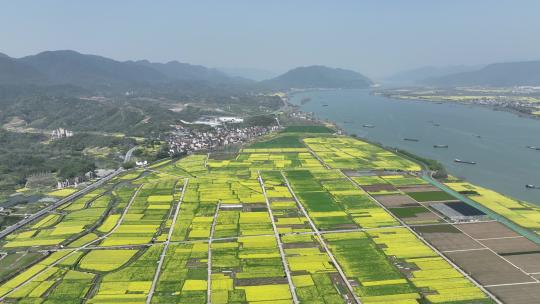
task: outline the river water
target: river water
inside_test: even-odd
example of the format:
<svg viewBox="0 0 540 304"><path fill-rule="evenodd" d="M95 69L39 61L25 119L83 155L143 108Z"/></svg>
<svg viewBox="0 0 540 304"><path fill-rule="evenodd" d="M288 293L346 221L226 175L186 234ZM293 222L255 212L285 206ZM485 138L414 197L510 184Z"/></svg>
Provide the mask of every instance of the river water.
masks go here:
<svg viewBox="0 0 540 304"><path fill-rule="evenodd" d="M296 93L290 97L290 103L300 105L302 99L308 97L312 100L300 106L302 111L315 113L317 117L333 121L349 133L392 147L397 147L424 157L440 161L452 175L465 179L475 184L486 187L516 198L540 204L540 190L526 189L524 184L534 184L540 186L540 152L527 148L527 146L540 146L540 120L521 117L513 113L498 111L485 107L448 103L441 104L422 101L406 101L371 95L369 90L322 90ZM457 158L462 160L478 162L475 166L453 162ZM448 148L434 148L433 145L448 145ZM418 139L418 142L402 140L405 138ZM366 124L375 126L371 128L362 127Z"/></svg>

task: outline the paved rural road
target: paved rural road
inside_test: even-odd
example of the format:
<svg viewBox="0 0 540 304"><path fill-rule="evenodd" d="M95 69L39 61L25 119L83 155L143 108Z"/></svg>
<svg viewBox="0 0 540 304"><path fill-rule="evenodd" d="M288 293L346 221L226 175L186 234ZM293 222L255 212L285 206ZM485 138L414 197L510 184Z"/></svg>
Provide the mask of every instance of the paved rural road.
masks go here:
<svg viewBox="0 0 540 304"><path fill-rule="evenodd" d="M32 275L23 282L6 293L0 298L0 303L5 303L3 302L6 297L22 288L28 284L37 277L48 271L77 252L84 249L88 248L91 244L97 243L104 239L105 239L115 232L118 227L122 224L126 215L130 209L135 199L138 195L139 191L143 188L144 184L141 184L134 193L131 198L121 215L118 221L114 227L110 231L103 235L82 245L82 246L75 248L70 252L66 255L62 257L36 273Z"/></svg>
<svg viewBox="0 0 540 304"><path fill-rule="evenodd" d="M180 212L180 208L183 201L185 192L188 185L189 179L185 177L184 182L182 189L181 195L177 204L173 217L163 249L159 259L157 268L149 291L146 300L146 304L151 303L152 298L159 279L168 248L171 243L171 239L178 216Z"/></svg>
<svg viewBox="0 0 540 304"><path fill-rule="evenodd" d="M66 197L28 217L18 222L13 225L8 227L0 232L0 238L4 237L17 229L38 218L66 203L99 187L111 179L119 174L125 170L120 168L115 171L107 176L94 183L79 191Z"/></svg>
<svg viewBox="0 0 540 304"><path fill-rule="evenodd" d="M134 146L136 147L133 147L127 151L124 157L124 163L129 162L131 158L133 153L138 147L139 146Z"/></svg>
<svg viewBox="0 0 540 304"><path fill-rule="evenodd" d="M207 261L208 259L207 266L207 304L211 304L212 299L211 298L212 292L211 288L212 282L211 280L212 276L212 244L213 240L219 212L221 206L221 202L219 201L216 207L211 227L210 236L208 240L208 248L207 255L208 253Z"/></svg>

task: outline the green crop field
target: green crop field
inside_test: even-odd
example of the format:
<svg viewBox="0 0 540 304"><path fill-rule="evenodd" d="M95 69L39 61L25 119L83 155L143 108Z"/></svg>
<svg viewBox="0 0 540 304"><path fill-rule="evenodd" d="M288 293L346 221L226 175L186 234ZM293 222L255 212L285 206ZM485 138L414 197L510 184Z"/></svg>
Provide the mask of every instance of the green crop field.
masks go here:
<svg viewBox="0 0 540 304"><path fill-rule="evenodd" d="M454 197L442 191L429 191L425 192L412 192L407 194L419 202L434 201L439 201L456 200Z"/></svg>
<svg viewBox="0 0 540 304"><path fill-rule="evenodd" d="M283 135L270 139L266 141L261 141L253 144L248 148L303 148L305 147L302 142L300 137L297 135Z"/></svg>
<svg viewBox="0 0 540 304"><path fill-rule="evenodd" d="M287 127L283 132L270 136L227 157L192 155L173 161L164 161L149 168L129 171L113 179L100 188L69 203L23 227L1 240L0 245L4 255L0 262L0 299L6 303L256 303L351 303L357 300L366 303L424 304L429 303L492 303L485 293L400 222L399 218L413 216L428 210L422 206L385 209L371 193L384 191L403 194L399 187L426 185L417 175L420 168L416 163L360 140L331 134L333 130L321 126ZM448 198L439 192L421 192L408 194L418 201L440 200ZM365 176L347 176L353 172L370 172ZM382 173L381 169L394 170L395 174Z"/></svg>
<svg viewBox="0 0 540 304"><path fill-rule="evenodd" d="M330 134L335 132L335 131L325 126L315 125L308 125L304 126L290 126L286 127L283 131L283 133L303 133L322 134Z"/></svg>
<svg viewBox="0 0 540 304"><path fill-rule="evenodd" d="M424 207L405 207L403 208L390 208L391 212L398 217L413 217L418 214L426 212L428 210Z"/></svg>

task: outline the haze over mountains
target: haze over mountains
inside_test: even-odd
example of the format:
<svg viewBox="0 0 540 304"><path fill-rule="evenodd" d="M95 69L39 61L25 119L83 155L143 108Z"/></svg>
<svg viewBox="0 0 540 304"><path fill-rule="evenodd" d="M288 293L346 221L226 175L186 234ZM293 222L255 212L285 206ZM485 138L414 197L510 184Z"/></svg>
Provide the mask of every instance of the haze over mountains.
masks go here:
<svg viewBox="0 0 540 304"><path fill-rule="evenodd" d="M230 76L251 79L256 81L260 81L270 79L276 77L281 73L277 72L263 69L254 68L232 67L220 67L216 69L221 71Z"/></svg>
<svg viewBox="0 0 540 304"><path fill-rule="evenodd" d="M359 73L349 70L335 68L331 68L323 66L310 66L306 67L299 67L289 71L277 77L261 82L262 86L276 88L358 88L367 88L374 83L368 78Z"/></svg>
<svg viewBox="0 0 540 304"><path fill-rule="evenodd" d="M513 62L495 63L487 65L467 66L429 67L425 67L401 72L385 79L385 82L396 85L430 86L435 87L479 86L505 87L512 86L536 86L540 85L540 61L524 61L522 62Z"/></svg>
<svg viewBox="0 0 540 304"><path fill-rule="evenodd" d="M230 73L217 69L175 61L164 63L155 63L147 60L129 61L118 61L100 56L83 54L69 50L47 51L34 55L18 58L12 58L0 52L0 85L73 85L85 88L96 88L138 86L187 85L191 87L225 86L250 90L328 88L369 88L374 82L362 74L354 71L317 65L296 68L276 77L263 80L265 72L246 69L229 69ZM401 72L385 79L385 83L404 85L415 85L441 87L466 86L499 86L540 85L540 60L519 62L496 63L483 66L468 66L426 67ZM255 80L240 75L254 75Z"/></svg>
<svg viewBox="0 0 540 304"><path fill-rule="evenodd" d="M361 88L368 87L372 82L366 77L356 72L319 66L304 67L295 69L275 78L260 82L236 76L231 76L217 69L175 61L164 63L154 63L147 60L131 61L122 62L100 56L83 54L68 50L60 51L47 51L34 55L21 58L11 58L5 54L0 55L0 84L7 85L55 85L68 84L87 88L135 85L150 86L179 83L186 83L210 85L230 85L261 89L316 88Z"/></svg>
<svg viewBox="0 0 540 304"><path fill-rule="evenodd" d="M515 86L535 86L540 85L540 61L525 61L521 62L494 63L477 70L457 73L444 76L425 79L422 83L433 86L492 86L496 87Z"/></svg>
<svg viewBox="0 0 540 304"><path fill-rule="evenodd" d="M82 54L74 51L47 51L38 54L17 59L6 57L0 57L0 83L7 84L38 84L45 85L70 84L84 87L124 85L129 84L154 84L181 81L233 82L237 80L217 70L173 61L165 64L143 61L132 61L122 62L99 56Z"/></svg>
<svg viewBox="0 0 540 304"><path fill-rule="evenodd" d="M473 71L481 68L484 66L474 66L459 65L455 66L443 66L437 67L433 66L429 66L412 69L399 72L384 79L384 81L394 84L401 85L409 85L420 84L427 79L436 78L458 73Z"/></svg>

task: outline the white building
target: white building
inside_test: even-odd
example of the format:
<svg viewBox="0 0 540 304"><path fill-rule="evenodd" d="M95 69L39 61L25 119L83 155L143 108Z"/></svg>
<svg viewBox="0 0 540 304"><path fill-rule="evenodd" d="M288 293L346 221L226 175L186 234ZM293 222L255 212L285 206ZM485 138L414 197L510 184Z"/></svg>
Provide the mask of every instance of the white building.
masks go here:
<svg viewBox="0 0 540 304"><path fill-rule="evenodd" d="M58 129L53 130L51 135L53 139L58 139L66 137L70 137L73 136L73 132L62 128L58 128Z"/></svg>

